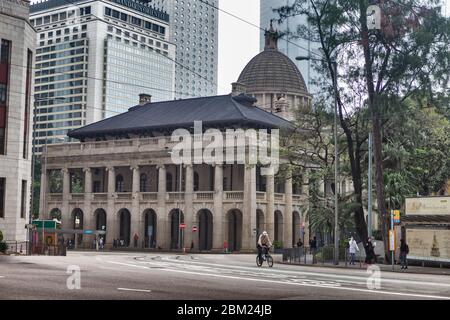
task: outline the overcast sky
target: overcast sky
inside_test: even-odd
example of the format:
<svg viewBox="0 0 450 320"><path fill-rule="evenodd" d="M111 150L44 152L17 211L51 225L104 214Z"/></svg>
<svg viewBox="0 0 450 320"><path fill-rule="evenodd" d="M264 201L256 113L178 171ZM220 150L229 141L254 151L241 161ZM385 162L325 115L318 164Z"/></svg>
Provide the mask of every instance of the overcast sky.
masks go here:
<svg viewBox="0 0 450 320"><path fill-rule="evenodd" d="M250 60L252 58L259 53L259 38L260 30L255 27L241 21L222 12L219 12L219 55L218 78L218 94L227 94L231 92L231 83L236 82L241 71ZM256 25L259 25L259 4L260 0L220 0L219 3L221 9L234 14Z"/></svg>

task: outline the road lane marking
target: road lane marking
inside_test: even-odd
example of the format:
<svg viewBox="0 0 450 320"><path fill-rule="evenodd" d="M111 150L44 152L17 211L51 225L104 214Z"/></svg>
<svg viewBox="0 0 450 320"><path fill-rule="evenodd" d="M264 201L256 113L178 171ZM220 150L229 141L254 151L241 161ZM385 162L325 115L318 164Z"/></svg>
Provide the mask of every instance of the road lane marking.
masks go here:
<svg viewBox="0 0 450 320"><path fill-rule="evenodd" d="M444 300L450 300L450 297L432 295L428 295L411 293L405 293L390 291L373 290L367 289L355 288L343 287L339 286L337 287L326 285L314 284L291 282L286 282L274 280L262 279L248 278L242 277L221 275L215 274L211 274L189 271L173 269L165 269L165 271L172 272L203 276L207 276L212 277L229 279L236 280L244 280L256 282L261 282L277 284L284 285L290 285L321 288L330 289L352 291L362 292L367 293L385 295L392 295L409 297L424 298ZM121 263L110 261L106 261L111 263L120 264L129 266L133 266L139 268L143 268L142 266ZM145 269L151 269L147 267L144 267Z"/></svg>
<svg viewBox="0 0 450 320"><path fill-rule="evenodd" d="M275 273L284 274L306 275L323 277L334 278L339 278L353 280L364 281L360 283L366 283L367 275L355 276L342 275L338 274L326 273L319 273L299 271L287 270L281 270L271 269L270 271ZM382 277L382 281L387 283L410 284L425 285L446 287L450 287L450 284L444 283L421 281L416 281L404 279L394 279L386 278ZM200 263L206 265L221 267L232 269L255 270L255 267L234 266L218 264L203 262L193 262L186 259L185 263L189 263L193 265ZM175 263L181 263L181 261L174 260L169 258L165 258ZM366 270L359 270L362 272L366 273ZM381 271L382 275L386 271Z"/></svg>
<svg viewBox="0 0 450 320"><path fill-rule="evenodd" d="M151 293L151 290L142 289L138 289L122 288L117 288L118 290L123 291L127 291L140 292Z"/></svg>
<svg viewBox="0 0 450 320"><path fill-rule="evenodd" d="M152 269L149 267L143 266L131 264L126 263L122 263L113 261L106 261L106 262L114 264L127 266L139 268L146 269Z"/></svg>

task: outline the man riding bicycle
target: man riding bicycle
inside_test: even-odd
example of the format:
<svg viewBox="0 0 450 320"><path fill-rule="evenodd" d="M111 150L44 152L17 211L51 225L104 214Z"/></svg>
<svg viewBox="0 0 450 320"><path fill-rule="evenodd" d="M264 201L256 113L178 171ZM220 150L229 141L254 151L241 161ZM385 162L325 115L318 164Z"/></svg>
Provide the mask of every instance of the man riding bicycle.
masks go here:
<svg viewBox="0 0 450 320"><path fill-rule="evenodd" d="M257 247L258 251L258 255L259 261L263 262L263 254L265 255L268 253L269 249L272 245L271 241L270 241L268 233L266 231L262 231L264 232L259 236Z"/></svg>

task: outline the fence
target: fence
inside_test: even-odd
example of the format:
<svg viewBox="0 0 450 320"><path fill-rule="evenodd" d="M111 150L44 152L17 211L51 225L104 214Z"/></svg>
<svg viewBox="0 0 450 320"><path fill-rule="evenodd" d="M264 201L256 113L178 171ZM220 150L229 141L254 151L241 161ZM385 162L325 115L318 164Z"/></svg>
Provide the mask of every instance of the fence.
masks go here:
<svg viewBox="0 0 450 320"><path fill-rule="evenodd" d="M15 241L5 241L8 247L6 251L7 254L17 254L28 255L29 251L29 248L28 241L21 241L23 242Z"/></svg>
<svg viewBox="0 0 450 320"><path fill-rule="evenodd" d="M323 264L321 265L329 264L334 262L334 246L325 246L317 249L314 249L302 247L298 248L289 248L283 249L282 254L282 258L283 262L295 264ZM345 262L346 267L351 260L351 256L346 248L339 248L339 262ZM355 261L361 266L365 259L361 256L361 251L355 255Z"/></svg>

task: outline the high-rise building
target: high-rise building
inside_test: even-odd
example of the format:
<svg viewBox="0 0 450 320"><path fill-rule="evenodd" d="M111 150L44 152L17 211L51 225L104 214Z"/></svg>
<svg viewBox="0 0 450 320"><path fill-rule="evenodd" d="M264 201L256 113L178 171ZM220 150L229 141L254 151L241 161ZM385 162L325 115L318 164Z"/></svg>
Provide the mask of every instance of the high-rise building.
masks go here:
<svg viewBox="0 0 450 320"><path fill-rule="evenodd" d="M31 178L31 117L33 98L32 68L33 68L36 34L29 21L29 2L20 0L0 0L0 229L5 240L14 241L25 241L27 237L25 226L29 217Z"/></svg>
<svg viewBox="0 0 450 320"><path fill-rule="evenodd" d="M287 18L280 24L278 23L279 15L274 9L294 4L295 0L260 0L260 26L267 29L273 19L273 27L281 33L287 33L283 38L278 41L278 50L288 56L296 65L304 77L309 92L314 95L317 91L317 88L310 83L319 76L317 73L312 67L312 61L298 61L294 58L298 56L307 56L309 55L317 57L319 45L306 39L293 39L289 36L289 32L295 35L299 25L300 26L307 26L308 23L305 15L299 15ZM264 31L260 33L260 51L264 51L265 43Z"/></svg>
<svg viewBox="0 0 450 320"><path fill-rule="evenodd" d="M176 54L176 73L175 77L176 81L175 85L177 98L188 98L202 96L211 96L217 94L218 56L218 22L219 16L217 8L219 4L219 0L152 0L156 5L160 6L168 12L171 17L171 31L170 29L171 40L177 45Z"/></svg>
<svg viewBox="0 0 450 320"><path fill-rule="evenodd" d="M130 105L138 104L136 97L141 93L151 95L154 102L175 99L175 46L170 40L169 15L162 10L155 8L152 3L142 3L132 0L48 0L31 5L31 22L38 32L37 40L35 80L37 124L36 152L41 152L44 145L55 143L67 138L66 133L71 130L127 111Z"/></svg>

